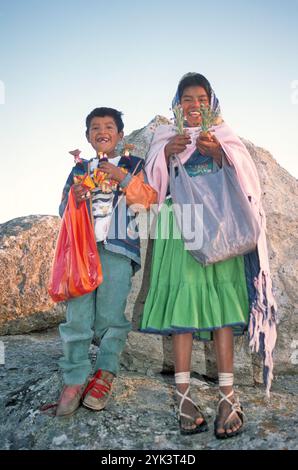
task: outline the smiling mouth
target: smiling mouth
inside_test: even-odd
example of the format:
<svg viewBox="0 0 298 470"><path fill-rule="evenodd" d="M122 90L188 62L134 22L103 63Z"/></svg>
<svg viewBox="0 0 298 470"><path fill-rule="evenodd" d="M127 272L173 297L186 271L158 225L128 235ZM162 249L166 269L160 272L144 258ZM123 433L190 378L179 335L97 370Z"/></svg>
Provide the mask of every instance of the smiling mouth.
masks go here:
<svg viewBox="0 0 298 470"><path fill-rule="evenodd" d="M201 113L198 111L190 111L188 114L188 115L193 117L197 117L201 116Z"/></svg>
<svg viewBox="0 0 298 470"><path fill-rule="evenodd" d="M108 143L110 139L102 137L100 137L96 139L96 142L101 144Z"/></svg>

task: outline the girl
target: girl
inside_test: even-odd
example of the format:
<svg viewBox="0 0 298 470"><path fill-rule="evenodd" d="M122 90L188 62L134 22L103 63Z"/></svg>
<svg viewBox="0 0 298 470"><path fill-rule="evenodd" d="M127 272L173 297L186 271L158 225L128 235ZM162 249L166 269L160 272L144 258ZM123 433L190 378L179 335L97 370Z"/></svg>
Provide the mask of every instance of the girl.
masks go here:
<svg viewBox="0 0 298 470"><path fill-rule="evenodd" d="M224 155L235 167L240 185L256 210L264 216L260 201L261 192L256 169L245 147L239 139L221 119L219 103L207 79L198 73L190 73L181 79L172 105L181 104L188 129L183 135L176 135L172 125L160 126L156 131L148 155L145 169L149 183L158 193L160 209L157 227L157 236L154 246L150 287L144 309L141 327L142 332L172 335L173 344L180 428L182 434L191 434L207 430L207 423L201 410L192 400L190 394L190 369L193 337L204 340L214 340L218 370L220 399L215 424L215 434L217 438L231 437L239 433L243 423L243 410L233 391L233 337L244 333L249 324L251 344L256 350L260 348L265 358L267 391L269 391L272 374L272 351L276 340L275 319L275 303L272 296L265 237L263 224L257 250L249 255L239 256L204 267L185 249L182 239L174 236L177 231L175 219L171 211L172 201L168 184L170 159L171 155L178 155L190 177L218 171ZM199 135L202 105L210 107L219 117L210 135ZM168 237L163 237L161 233L168 233Z"/></svg>

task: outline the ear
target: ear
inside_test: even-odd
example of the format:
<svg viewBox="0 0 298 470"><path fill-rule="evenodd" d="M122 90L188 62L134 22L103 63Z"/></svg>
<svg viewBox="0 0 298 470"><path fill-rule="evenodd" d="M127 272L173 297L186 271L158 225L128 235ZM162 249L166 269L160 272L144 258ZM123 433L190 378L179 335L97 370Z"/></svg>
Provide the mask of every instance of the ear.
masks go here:
<svg viewBox="0 0 298 470"><path fill-rule="evenodd" d="M87 138L88 143L90 143L89 134L87 130L85 134L86 136L86 140Z"/></svg>
<svg viewBox="0 0 298 470"><path fill-rule="evenodd" d="M122 130L119 134L119 140L122 140L124 136L124 132Z"/></svg>

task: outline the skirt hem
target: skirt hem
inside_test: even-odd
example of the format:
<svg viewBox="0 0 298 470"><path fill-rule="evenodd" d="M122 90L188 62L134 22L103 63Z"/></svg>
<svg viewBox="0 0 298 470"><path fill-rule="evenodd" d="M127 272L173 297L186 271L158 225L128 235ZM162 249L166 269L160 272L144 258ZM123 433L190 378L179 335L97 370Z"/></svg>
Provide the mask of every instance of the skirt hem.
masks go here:
<svg viewBox="0 0 298 470"><path fill-rule="evenodd" d="M152 328L138 328L139 333L162 335L160 336L169 336L175 334L180 334L193 333L195 338L204 341L209 341L213 338L207 339L209 338L201 338L197 335L200 333L209 332L212 334L212 332L222 328L229 327L233 327L237 328L238 327L237 331L233 331L234 336L242 336L247 330L248 324L240 322L242 323L223 324L225 325L215 327L205 328L189 328L177 327L173 326L169 328L161 329L163 330Z"/></svg>

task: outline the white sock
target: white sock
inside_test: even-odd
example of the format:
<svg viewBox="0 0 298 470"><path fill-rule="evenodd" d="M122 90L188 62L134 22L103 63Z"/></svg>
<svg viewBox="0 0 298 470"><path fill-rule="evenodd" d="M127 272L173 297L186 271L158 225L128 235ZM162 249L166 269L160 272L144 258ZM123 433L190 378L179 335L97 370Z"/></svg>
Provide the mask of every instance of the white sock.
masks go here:
<svg viewBox="0 0 298 470"><path fill-rule="evenodd" d="M175 373L175 383L178 384L189 384L190 382L190 372L178 372L180 373Z"/></svg>
<svg viewBox="0 0 298 470"><path fill-rule="evenodd" d="M234 374L232 373L224 373L220 372L218 373L219 381L219 387L233 386L234 378Z"/></svg>

